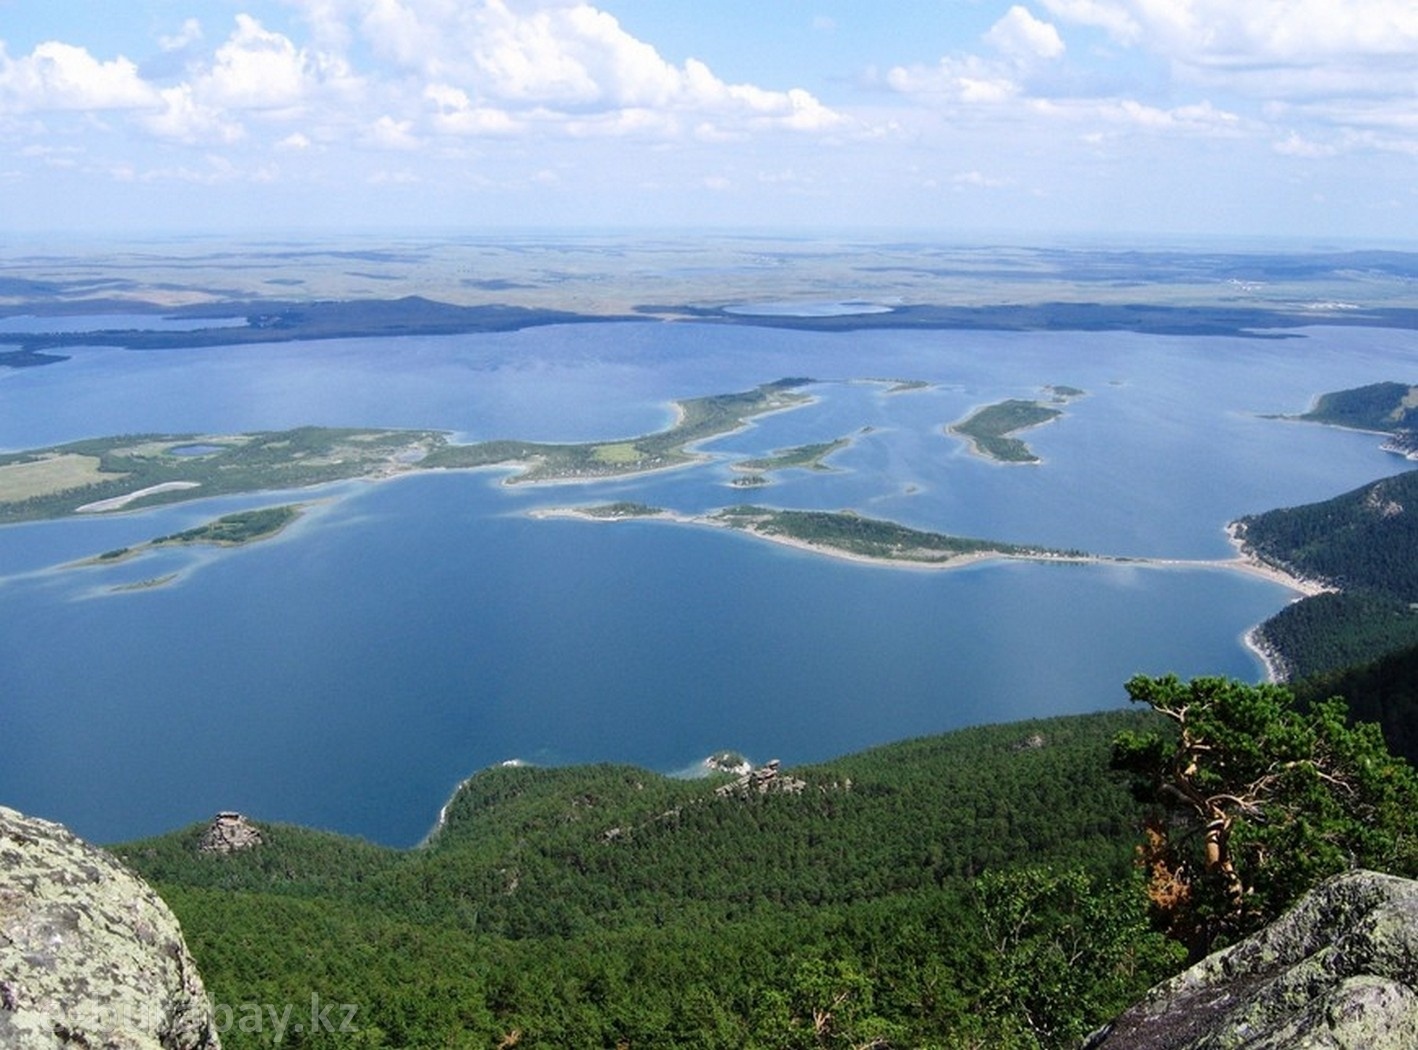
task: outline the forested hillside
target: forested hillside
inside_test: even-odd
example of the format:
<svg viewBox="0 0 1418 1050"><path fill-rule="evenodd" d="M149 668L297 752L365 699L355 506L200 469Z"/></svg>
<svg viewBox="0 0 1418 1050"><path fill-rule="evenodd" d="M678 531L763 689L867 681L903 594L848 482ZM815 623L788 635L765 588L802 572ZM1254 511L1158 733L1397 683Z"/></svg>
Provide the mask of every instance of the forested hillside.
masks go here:
<svg viewBox="0 0 1418 1050"><path fill-rule="evenodd" d="M1296 683L1294 689L1298 700L1307 705L1332 696L1342 696L1348 703L1352 717L1356 720L1380 724L1391 751L1418 765L1418 645L1388 654L1375 661L1359 666L1319 675Z"/></svg>
<svg viewBox="0 0 1418 1050"><path fill-rule="evenodd" d="M1317 399L1312 409L1298 418L1309 421L1356 429L1390 432L1411 429L1418 425L1418 389L1400 382L1382 382L1353 389L1323 394Z"/></svg>
<svg viewBox="0 0 1418 1050"><path fill-rule="evenodd" d="M1259 640L1279 657L1289 679L1303 677L1369 661L1418 642L1418 493L1418 470L1379 480L1327 501L1240 518L1239 535L1251 553L1298 576L1323 581L1341 592L1307 598L1286 608L1258 629Z"/></svg>
<svg viewBox="0 0 1418 1050"><path fill-rule="evenodd" d="M1132 858L1140 807L1108 769L1110 742L1119 731L1145 725L1142 713L1122 712L960 731L740 782L728 775L683 782L631 767L493 768L471 778L448 808L446 825L424 849L402 852L289 825L261 825L263 844L231 855L198 852L202 826L119 848L130 865L155 883L177 913L216 1003L347 1003L359 1005L352 1031L285 1032L287 1046L667 1046L738 1047L1068 1045L1175 966L1178 950L1149 931ZM228 1048L271 1045L266 1032L224 1032Z"/></svg>

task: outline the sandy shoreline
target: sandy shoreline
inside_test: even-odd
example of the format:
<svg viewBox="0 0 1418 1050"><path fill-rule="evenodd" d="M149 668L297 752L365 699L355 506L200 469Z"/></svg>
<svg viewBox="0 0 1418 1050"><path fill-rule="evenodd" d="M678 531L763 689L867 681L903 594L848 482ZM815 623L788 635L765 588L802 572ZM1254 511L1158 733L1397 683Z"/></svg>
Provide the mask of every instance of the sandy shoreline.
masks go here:
<svg viewBox="0 0 1418 1050"><path fill-rule="evenodd" d="M1231 522L1225 527L1228 539L1236 551L1235 567L1239 570L1264 577L1287 587L1304 597L1310 597L1325 593L1335 592L1339 589L1324 581L1297 576L1261 559L1249 549L1244 539L1243 530L1239 522Z"/></svg>
<svg viewBox="0 0 1418 1050"><path fill-rule="evenodd" d="M650 514L607 515L594 513L592 508L565 506L536 508L527 512L529 516L540 519L565 518L597 522L612 522L632 520L655 521L710 527L745 533L756 538L816 554L879 567L943 570L994 560L1028 561L1041 563L1122 565L1148 568L1221 569L1259 577L1281 585L1301 596L1307 597L1336 590L1325 583L1294 576L1251 555L1228 526L1228 532L1237 548L1237 557L1230 559L1175 559L1087 554L1080 555L1012 553L1001 551L989 551L962 553L938 560L882 557L858 553L793 537L738 527L724 520L704 515L689 515L663 510Z"/></svg>
<svg viewBox="0 0 1418 1050"><path fill-rule="evenodd" d="M120 496L97 501L75 508L75 513L95 513L121 509L131 502L149 495L170 491L183 490L202 487L199 482L185 481L172 481L154 485Z"/></svg>
<svg viewBox="0 0 1418 1050"><path fill-rule="evenodd" d="M1039 563L1120 565L1159 569L1214 569L1242 573L1284 586L1296 595L1295 600L1337 590L1326 583L1295 576L1263 561L1248 551L1235 523L1228 524L1226 532L1238 554L1232 559L1172 559L1117 557L1101 555L1018 554L995 551L964 553L937 561L887 558L866 555L793 537L762 532L749 528L737 527L724 520L702 515L687 515L661 509L649 514L608 515L592 513L590 508L568 507L535 508L527 513L536 519L563 518L597 522L641 520L724 529L812 554L875 567L937 571L945 571L993 561L1027 561ZM1266 682L1283 681L1281 659L1259 641L1260 624L1241 635L1242 644L1256 656L1263 668Z"/></svg>

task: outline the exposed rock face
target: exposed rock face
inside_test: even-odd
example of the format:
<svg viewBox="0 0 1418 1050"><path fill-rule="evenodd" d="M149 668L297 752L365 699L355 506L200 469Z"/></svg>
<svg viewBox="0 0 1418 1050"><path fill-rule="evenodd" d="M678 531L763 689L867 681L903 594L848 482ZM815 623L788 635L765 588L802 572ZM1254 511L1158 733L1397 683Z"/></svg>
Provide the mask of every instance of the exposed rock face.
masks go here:
<svg viewBox="0 0 1418 1050"><path fill-rule="evenodd" d="M260 846L263 840L259 829L238 812L219 812L204 832L198 844L198 852L213 853L232 853Z"/></svg>
<svg viewBox="0 0 1418 1050"><path fill-rule="evenodd" d="M209 1003L175 918L153 890L107 853L85 843L60 826L0 807L0 1047L39 1050L80 1047L119 1050L220 1050Z"/></svg>
<svg viewBox="0 0 1418 1050"><path fill-rule="evenodd" d="M1401 455L1410 460L1418 460L1418 431L1403 429L1394 432L1381 447L1385 451Z"/></svg>
<svg viewBox="0 0 1418 1050"><path fill-rule="evenodd" d="M774 759L762 766L748 771L739 776L734 782L717 787L715 792L719 797L759 795L773 793L800 794L806 786L806 781L781 773L780 760Z"/></svg>
<svg viewBox="0 0 1418 1050"><path fill-rule="evenodd" d="M1247 1050L1341 1050L1412 1050L1418 1046L1418 882L1362 871L1337 876L1313 890L1293 910L1247 940L1216 953L1162 985L1085 1043L1086 1050L1217 1050L1243 1047Z"/></svg>

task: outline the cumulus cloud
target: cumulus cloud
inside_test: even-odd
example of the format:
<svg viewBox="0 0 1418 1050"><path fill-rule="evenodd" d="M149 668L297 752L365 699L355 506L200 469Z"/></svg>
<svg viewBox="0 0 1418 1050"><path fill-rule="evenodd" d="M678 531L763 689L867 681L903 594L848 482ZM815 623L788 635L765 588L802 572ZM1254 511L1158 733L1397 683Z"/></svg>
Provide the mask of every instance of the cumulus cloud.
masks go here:
<svg viewBox="0 0 1418 1050"><path fill-rule="evenodd" d="M40 44L27 56L12 60L0 46L0 107L13 112L56 110L112 110L152 108L159 104L157 92L142 79L135 64L122 56L105 62L97 59L82 47L51 41Z"/></svg>
<svg viewBox="0 0 1418 1050"><path fill-rule="evenodd" d="M204 35L200 22L194 18L187 18L177 34L163 35L158 38L159 44L164 51L182 51L201 41Z"/></svg>
<svg viewBox="0 0 1418 1050"><path fill-rule="evenodd" d="M1418 7L1409 0L1256 0L1245 3L1217 0L1042 0L1043 5L1058 18L1102 28L1121 44L1140 45L1182 61L1204 64L1306 61L1335 56L1412 54L1418 47Z"/></svg>
<svg viewBox="0 0 1418 1050"><path fill-rule="evenodd" d="M1300 158L1329 156L1339 149L1407 149L1417 131L1408 119L1418 108L1418 5L1409 0L1255 0L1244 3L1214 0L1040 0L1049 13L1064 22L1101 28L1116 44L1151 54L1166 62L1176 87L1231 97L1256 107L1266 120L1282 109L1287 122L1310 127L1304 135L1291 129L1273 132L1276 153ZM1373 136L1362 132L1373 127L1381 130Z"/></svg>
<svg viewBox="0 0 1418 1050"><path fill-rule="evenodd" d="M996 53L989 56L974 54L944 56L935 66L896 66L887 73L886 82L892 89L905 94L929 96L939 101L964 105L998 105L1026 95L1028 81L1039 68L1064 55L1065 45L1055 26L1038 19L1024 7L1015 4L981 38Z"/></svg>
<svg viewBox="0 0 1418 1050"><path fill-rule="evenodd" d="M1418 6L1410 0L1254 0L1244 3L1213 0L1041 0L1050 13L1064 21L1101 28L1117 43L1151 52L1171 62L1180 77L1205 86L1224 87L1258 97L1297 97L1356 91L1363 93L1392 90L1411 94L1418 72Z"/></svg>
<svg viewBox="0 0 1418 1050"><path fill-rule="evenodd" d="M158 137L189 143L207 142L231 144L244 137L245 131L239 122L228 120L222 112L200 101L189 83L160 91L162 106L160 111L143 117L141 123L150 132Z"/></svg>
<svg viewBox="0 0 1418 1050"><path fill-rule="evenodd" d="M1056 28L1051 24L1038 19L1024 7L1015 4L985 35L984 40L1004 54L1018 57L1052 59L1064 54L1065 45Z"/></svg>
<svg viewBox="0 0 1418 1050"><path fill-rule="evenodd" d="M977 120L1045 121L1093 125L1081 132L1098 140L1115 137L1125 128L1163 134L1220 137L1254 135L1285 157L1314 158L1354 149L1404 151L1418 146L1418 4L1404 0L1254 0L1240 5L1232 0L1038 0L1049 22L1024 5L1014 5L982 35L978 52L949 54L932 66L893 67L885 77L887 87L917 100ZM1101 30L1112 44L1079 51L1086 61L1072 61L1061 28ZM1122 49L1153 60L1149 77L1136 76L1137 63L1119 77L1107 65ZM1137 84L1138 97L1128 97L1127 83Z"/></svg>
<svg viewBox="0 0 1418 1050"><path fill-rule="evenodd" d="M295 0L305 8L319 38L333 41L357 33L381 59L439 92L461 91L467 102L449 107L440 101L437 115L445 130L474 134L479 128L502 134L517 127L518 114L536 111L543 117L562 115L567 130L580 135L588 128L622 128L636 134L654 123L670 134L685 126L676 116L696 112L801 130L816 130L842 122L842 118L803 89L778 90L724 82L702 61L690 57L682 66L667 61L652 45L629 34L611 14L587 3L550 0L481 0L472 4L440 0ZM538 127L555 125L542 118Z"/></svg>
<svg viewBox="0 0 1418 1050"><path fill-rule="evenodd" d="M300 104L306 96L312 72L309 57L297 49L292 41L280 34L268 31L255 19L242 14L237 16L237 28L228 40L216 51L213 62L200 81L200 89L205 98L213 104L232 109L265 109L291 107Z"/></svg>
<svg viewBox="0 0 1418 1050"><path fill-rule="evenodd" d="M845 118L804 88L726 82L699 58L671 63L651 44L632 35L610 13L581 0L283 0L303 17L303 34L280 32L242 12L218 36L193 17L154 39L154 51L141 66L124 56L97 56L75 44L51 41L13 58L0 42L0 114L14 130L57 114L115 114L108 131L129 127L177 144L301 152L313 142L403 151L445 140L531 136L576 139L619 137L732 141L765 133L819 133L845 124Z"/></svg>

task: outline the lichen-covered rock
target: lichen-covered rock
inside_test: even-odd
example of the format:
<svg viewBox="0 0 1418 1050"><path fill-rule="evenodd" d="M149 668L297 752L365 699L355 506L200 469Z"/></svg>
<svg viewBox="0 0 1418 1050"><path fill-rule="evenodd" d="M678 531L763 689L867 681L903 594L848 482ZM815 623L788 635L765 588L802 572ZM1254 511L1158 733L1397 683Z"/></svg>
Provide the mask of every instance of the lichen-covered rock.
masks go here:
<svg viewBox="0 0 1418 1050"><path fill-rule="evenodd" d="M1212 955L1156 989L1085 1043L1087 1050L1277 1050L1412 1050L1418 1046L1418 882L1357 870L1326 881L1301 900L1290 912L1248 939Z"/></svg>
<svg viewBox="0 0 1418 1050"><path fill-rule="evenodd" d="M211 1011L193 960L185 947L177 921L155 892L107 853L84 842L59 825L0 807L0 1047L39 1050L76 1047L111 1050L220 1050Z"/></svg>

